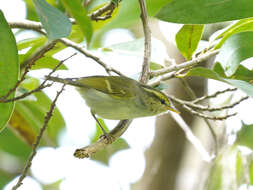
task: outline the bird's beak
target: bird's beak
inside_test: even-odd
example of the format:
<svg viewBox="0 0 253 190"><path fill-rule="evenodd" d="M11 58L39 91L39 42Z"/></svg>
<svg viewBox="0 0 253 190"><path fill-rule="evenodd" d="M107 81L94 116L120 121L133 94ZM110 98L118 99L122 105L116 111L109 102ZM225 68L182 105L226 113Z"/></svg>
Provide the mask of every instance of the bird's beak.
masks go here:
<svg viewBox="0 0 253 190"><path fill-rule="evenodd" d="M174 109L170 107L168 107L168 110L175 112L179 114L181 113L179 111Z"/></svg>

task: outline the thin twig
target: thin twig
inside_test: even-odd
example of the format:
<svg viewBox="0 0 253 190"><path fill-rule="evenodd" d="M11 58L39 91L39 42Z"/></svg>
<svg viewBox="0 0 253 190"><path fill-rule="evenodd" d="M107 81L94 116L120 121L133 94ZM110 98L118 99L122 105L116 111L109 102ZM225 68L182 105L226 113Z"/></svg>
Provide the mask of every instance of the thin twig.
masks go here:
<svg viewBox="0 0 253 190"><path fill-rule="evenodd" d="M222 106L220 107L216 107L204 106L193 104L189 104L187 105L203 111L207 111L211 112L215 111L219 111L227 109L230 109L241 103L243 101L249 98L249 96L246 96L239 99L239 100L229 105Z"/></svg>
<svg viewBox="0 0 253 190"><path fill-rule="evenodd" d="M148 85L152 86L153 87L160 85L162 81L166 81L175 77L175 72L171 72L157 77L156 78L154 81L148 83Z"/></svg>
<svg viewBox="0 0 253 190"><path fill-rule="evenodd" d="M86 57L90 58L95 61L105 69L108 74L112 74L110 73L113 72L121 76L124 76L121 72L109 66L100 59L100 58L93 55L87 51L80 45L66 38L63 38L58 41L62 42L65 45L69 47L71 47L75 49L86 56Z"/></svg>
<svg viewBox="0 0 253 190"><path fill-rule="evenodd" d="M4 103L16 101L24 98L36 92L40 91L45 88L48 87L49 87L53 84L52 83L48 84L46 84L47 80L47 79L45 80L36 88L19 96L13 98L7 99L0 99L0 103ZM58 63L55 67L48 75L49 76L51 76L65 61L69 59L75 55L76 55L76 53L63 60Z"/></svg>
<svg viewBox="0 0 253 190"><path fill-rule="evenodd" d="M185 105L182 107L184 108L192 114L197 116L200 117L207 119L214 120L224 120L228 118L236 115L237 113L228 114L223 116L212 116L201 113L196 111L189 107Z"/></svg>
<svg viewBox="0 0 253 190"><path fill-rule="evenodd" d="M183 106L183 105L187 105L189 107L203 111L207 111L212 112L217 111L221 111L226 109L230 109L241 103L243 101L249 98L249 96L246 96L241 98L237 101L236 101L233 103L232 104L218 107L215 107L205 106L193 103L190 101L186 101L176 98L173 96L168 95L169 98L175 102Z"/></svg>
<svg viewBox="0 0 253 190"><path fill-rule="evenodd" d="M217 136L210 122L205 118L203 118L204 121L208 127L214 140L215 153L217 153L218 149L218 143ZM190 86L187 81L183 78L180 79L180 80L188 93L190 96L192 100L196 99L196 97L197 97L195 93Z"/></svg>
<svg viewBox="0 0 253 190"><path fill-rule="evenodd" d="M225 92L229 92L237 90L237 88L227 88L227 89L215 92L214 94L210 95L206 95L199 98L194 99L192 102L193 103L197 103L206 99L214 98L219 95L222 94L227 93Z"/></svg>
<svg viewBox="0 0 253 190"><path fill-rule="evenodd" d="M199 57L189 61L179 64L168 67L158 70L150 72L150 75L153 76L157 76L161 75L174 71L179 71L177 70L188 68L196 65L208 59L213 56L217 55L219 52L219 50L213 50L215 51L211 51L204 54Z"/></svg>
<svg viewBox="0 0 253 190"><path fill-rule="evenodd" d="M112 0L110 3L99 9L88 15L89 16L91 20L97 20L95 21L101 20L105 20L109 18L111 18L112 14L114 10L117 6ZM104 14L106 13L106 15L104 16L100 16Z"/></svg>
<svg viewBox="0 0 253 190"><path fill-rule="evenodd" d="M24 169L17 183L12 189L13 190L15 190L19 188L23 183L23 181L27 174L32 164L32 161L35 156L37 153L37 148L39 145L44 132L46 129L51 118L53 114L53 111L56 105L56 102L59 96L63 91L65 86L65 84L64 84L59 92L57 92L56 96L51 105L49 110L46 114L45 118L44 119L44 123L37 137L35 142L32 147L32 152L29 158L28 159Z"/></svg>
<svg viewBox="0 0 253 190"><path fill-rule="evenodd" d="M50 42L46 44L40 48L39 49L38 51L37 51L29 58L22 63L20 64L20 68L22 69L26 67L28 65L30 65L30 68L34 65L36 61L42 57L49 51L54 48L55 45L57 41L56 40L51 42Z"/></svg>
<svg viewBox="0 0 253 190"><path fill-rule="evenodd" d="M199 107L199 105L193 105L192 102L182 100L174 97L175 96L167 95L168 97L171 101L176 103L180 105L180 106L188 111L194 115L208 119L213 120L223 120L228 118L229 117L236 115L236 113L231 114L223 116L212 116L201 113L194 110L193 109L192 107L197 108L195 107ZM236 102L235 103L233 106L234 106L240 103ZM246 98L242 98L244 99L239 101L242 101Z"/></svg>
<svg viewBox="0 0 253 190"><path fill-rule="evenodd" d="M92 59L95 61L105 69L108 74L109 74L112 72L113 72L121 76L124 76L121 72L109 66L103 62L100 58L93 55L86 50L80 45L66 38L63 38L59 39L60 42L69 47L71 47L75 49L87 57ZM32 21L30 21L24 20L26 21L18 22L9 22L10 27L13 28L21 28L34 30L44 35L46 35L46 33L41 30L42 25L40 23Z"/></svg>
<svg viewBox="0 0 253 190"><path fill-rule="evenodd" d="M10 95L10 94L14 92L21 83L22 82L24 81L25 77L29 71L32 66L34 65L37 60L44 56L45 53L54 47L55 43L56 42L51 42L46 45L39 51L33 56L29 60L26 64L25 67L24 71L21 77L17 82L13 88L9 90L7 94L0 98L0 102L7 102L5 101Z"/></svg>

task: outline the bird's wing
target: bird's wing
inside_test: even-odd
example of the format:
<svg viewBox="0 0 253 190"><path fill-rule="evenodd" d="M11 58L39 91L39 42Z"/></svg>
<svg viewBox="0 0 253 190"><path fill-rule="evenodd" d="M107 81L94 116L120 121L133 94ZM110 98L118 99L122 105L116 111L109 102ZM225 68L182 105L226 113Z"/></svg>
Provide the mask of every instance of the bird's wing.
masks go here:
<svg viewBox="0 0 253 190"><path fill-rule="evenodd" d="M136 96L136 91L138 87L136 84L138 82L134 80L126 77L110 76L92 76L90 77L84 77L80 79L80 78L76 81L87 87L93 88L97 90L115 97L124 98L124 97L127 98Z"/></svg>

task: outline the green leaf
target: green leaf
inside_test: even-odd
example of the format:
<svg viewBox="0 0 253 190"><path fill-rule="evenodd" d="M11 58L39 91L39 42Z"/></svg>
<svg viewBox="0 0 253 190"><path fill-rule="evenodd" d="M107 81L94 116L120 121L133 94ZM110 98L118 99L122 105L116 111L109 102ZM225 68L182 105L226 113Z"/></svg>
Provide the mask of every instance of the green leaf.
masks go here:
<svg viewBox="0 0 253 190"><path fill-rule="evenodd" d="M238 80L242 80L248 82L248 83L252 83L253 77L253 71L248 69L242 65L239 65L239 66L235 73L230 77L229 78ZM228 78L225 74L223 69L220 63L216 63L213 70L217 73L222 77L224 78Z"/></svg>
<svg viewBox="0 0 253 190"><path fill-rule="evenodd" d="M190 76L194 76L208 78L216 80L227 83L243 91L248 95L252 97L253 97L253 87L250 83L240 80L231 79L223 76L221 76L216 72L207 68L201 67L197 67L195 68L194 68L189 71L184 75L181 77ZM220 73L224 72L222 69L222 67L220 65L219 68L220 69L223 71L219 71ZM216 67L218 67L217 65ZM217 68L216 69L217 71Z"/></svg>
<svg viewBox="0 0 253 190"><path fill-rule="evenodd" d="M124 140L125 139L120 138L115 141L115 142L108 146L104 149L91 156L91 159L99 161L107 165L109 164L109 160L112 155L117 152L124 149L128 149L129 147L128 143ZM95 135L93 136L91 141L94 142L96 142L102 134L101 130L98 125L97 123L96 125L97 129ZM98 119L100 123L107 132L108 130L108 129L103 119L99 118Z"/></svg>
<svg viewBox="0 0 253 190"><path fill-rule="evenodd" d="M60 61L52 57L48 56L45 56L43 57L36 61L36 62L32 67L31 69L34 70L47 68L49 69L53 69L58 65ZM67 70L67 67L63 64L56 70Z"/></svg>
<svg viewBox="0 0 253 190"><path fill-rule="evenodd" d="M66 37L70 34L72 27L72 25L68 18L61 12L57 9L50 5L44 0L33 0L34 4L36 8L36 11L41 22L43 26L46 31L48 36L51 41L64 37Z"/></svg>
<svg viewBox="0 0 253 190"><path fill-rule="evenodd" d="M156 17L164 21L177 23L190 24L204 24L220 22L235 20L245 18L252 17L253 15L252 8L253 10L253 4L251 0L227 0L223 1L217 0L171 0L157 13Z"/></svg>
<svg viewBox="0 0 253 190"><path fill-rule="evenodd" d="M249 175L250 181L250 185L253 185L253 163L252 161L249 165Z"/></svg>
<svg viewBox="0 0 253 190"><path fill-rule="evenodd" d="M1 175L0 182L0 189L4 189L5 185L6 185L16 176L12 174L11 175L9 171L6 171L1 169L0 172L0 177ZM1 157L1 152L0 155Z"/></svg>
<svg viewBox="0 0 253 190"><path fill-rule="evenodd" d="M235 167L236 171L236 181L238 186L240 186L242 184L244 175L244 170L243 159L242 155L240 151L238 151L236 155L236 169Z"/></svg>
<svg viewBox="0 0 253 190"><path fill-rule="evenodd" d="M218 36L217 35L216 39L222 38L221 39L215 46L214 49L219 49L230 36L235 34L237 33L249 31L253 31L253 18L247 18L249 19L244 19L240 20L234 24L226 30L223 32Z"/></svg>
<svg viewBox="0 0 253 190"><path fill-rule="evenodd" d="M206 184L207 190L222 190L223 173L224 172L223 169L224 171L222 164L220 162L220 158L221 160L220 155L219 157L215 159L215 162L210 171Z"/></svg>
<svg viewBox="0 0 253 190"><path fill-rule="evenodd" d="M224 69L227 76L229 76L233 75L236 71L240 63L244 60L248 58L253 57L253 32L243 32L234 35L229 38L222 46L220 52L217 57L217 61L221 63Z"/></svg>
<svg viewBox="0 0 253 190"><path fill-rule="evenodd" d="M33 5L33 0L24 0L24 1L26 5L27 14L26 17L28 20L39 21L38 17L36 13L34 3Z"/></svg>
<svg viewBox="0 0 253 190"><path fill-rule="evenodd" d="M4 96L5 95L9 92L9 90L13 88L17 82L18 78L19 71L18 56L18 52L15 39L13 34L1 10L0 11L0 78L1 76L0 85L0 97ZM13 110L14 102L9 102L11 103L0 103L0 132L3 130L10 117ZM7 98L11 98L14 97L14 93L13 93Z"/></svg>
<svg viewBox="0 0 253 190"><path fill-rule="evenodd" d="M36 101L26 100L22 101L18 101L16 104L16 109L19 114L23 117L28 124L29 128L33 128L29 131L35 131L36 134L38 134L39 130L42 126L44 122L44 118L46 113L49 109L51 104L51 100L42 92L38 92L33 94L36 98ZM51 145L57 145L58 139L58 137L60 133L65 126L65 124L64 120L62 116L57 108L54 109L53 115L49 122L45 135L43 137L44 140L44 144Z"/></svg>
<svg viewBox="0 0 253 190"><path fill-rule="evenodd" d="M134 40L117 44L114 44L110 46L104 47L102 50L106 51L104 52L114 53L123 54L131 56L143 57L144 51L144 40L143 38L139 38ZM163 65L165 60L167 56L166 48L163 43L159 40L155 38L152 38L151 41L152 46L151 51L151 56L150 61L157 64L162 65Z"/></svg>
<svg viewBox="0 0 253 190"><path fill-rule="evenodd" d="M65 7L68 12L73 16L80 27L82 31L86 38L87 42L87 44L89 44L91 40L93 32L93 30L90 18L87 16L87 12L85 8L82 5L81 1L79 0L70 0L72 1L66 0L61 0L61 1Z"/></svg>
<svg viewBox="0 0 253 190"><path fill-rule="evenodd" d="M67 38L77 43L79 43L83 42L84 38L84 36L82 32L80 27L77 25L73 25L72 27L72 31L69 37Z"/></svg>
<svg viewBox="0 0 253 190"><path fill-rule="evenodd" d="M25 49L25 48L32 47L36 46L37 48L41 46L46 43L47 40L46 37L42 36L41 37L31 38L26 39L19 41L17 45L19 51L20 50Z"/></svg>
<svg viewBox="0 0 253 190"><path fill-rule="evenodd" d="M42 184L43 188L43 190L60 190L61 189L60 186L63 180L64 179L59 179L61 180L57 180L56 182L49 184Z"/></svg>
<svg viewBox="0 0 253 190"><path fill-rule="evenodd" d="M30 78L26 78L23 82L22 80L21 86L26 89L28 90L32 90L36 88L40 85L40 83L39 79L31 77Z"/></svg>
<svg viewBox="0 0 253 190"><path fill-rule="evenodd" d="M246 124L242 122L242 127L237 134L237 138L235 143L239 145L245 146L251 149L253 149L253 140L252 142L253 136L253 124L250 125L246 125Z"/></svg>
<svg viewBox="0 0 253 190"><path fill-rule="evenodd" d="M30 146L15 135L14 134L8 126L1 134L0 132L0 150L1 150L15 156L24 161L26 160L30 153L31 149L31 147Z"/></svg>
<svg viewBox="0 0 253 190"><path fill-rule="evenodd" d="M193 54L197 48L198 46L198 44L201 39L204 27L204 25L184 25L176 35L176 41L177 47L183 56L188 60L190 60L191 59Z"/></svg>
<svg viewBox="0 0 253 190"><path fill-rule="evenodd" d="M153 70L158 70L163 68L165 67L161 65L153 62L150 62L150 69Z"/></svg>
<svg viewBox="0 0 253 190"><path fill-rule="evenodd" d="M196 67L194 68L189 71L184 75L183 74L184 78L186 76L194 76L207 78L217 80L224 82L226 81L221 77L214 71L210 69L203 67Z"/></svg>
<svg viewBox="0 0 253 190"><path fill-rule="evenodd" d="M23 40L19 42L18 43L18 50L22 50L26 48L30 48L29 49L25 54L19 54L19 60L21 64L26 60L30 58L33 53L35 53L36 50L46 43L47 40L46 37L42 36L44 37L32 38Z"/></svg>

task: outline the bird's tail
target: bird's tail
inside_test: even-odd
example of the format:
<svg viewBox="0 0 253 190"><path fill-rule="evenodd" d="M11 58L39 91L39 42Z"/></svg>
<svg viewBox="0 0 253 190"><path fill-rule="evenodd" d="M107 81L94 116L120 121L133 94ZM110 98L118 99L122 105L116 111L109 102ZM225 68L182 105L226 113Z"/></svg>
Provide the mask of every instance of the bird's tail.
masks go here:
<svg viewBox="0 0 253 190"><path fill-rule="evenodd" d="M74 86L79 87L86 87L88 86L84 85L77 81L73 78L61 78L49 76L45 76L46 80L57 82L65 84Z"/></svg>

